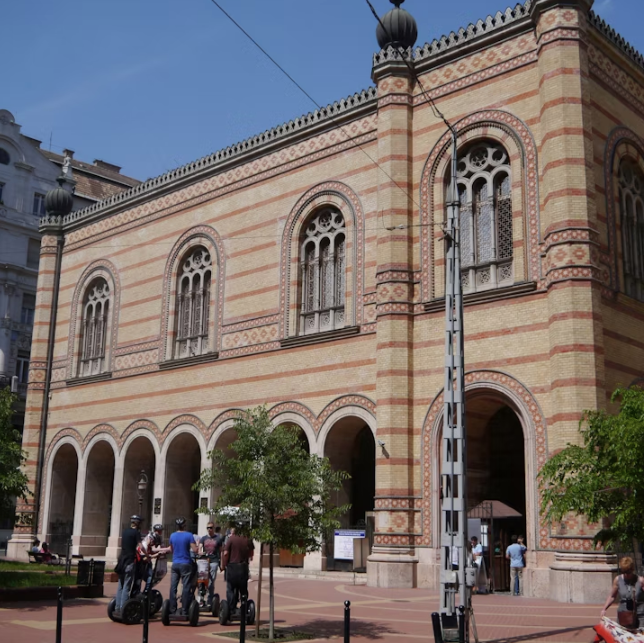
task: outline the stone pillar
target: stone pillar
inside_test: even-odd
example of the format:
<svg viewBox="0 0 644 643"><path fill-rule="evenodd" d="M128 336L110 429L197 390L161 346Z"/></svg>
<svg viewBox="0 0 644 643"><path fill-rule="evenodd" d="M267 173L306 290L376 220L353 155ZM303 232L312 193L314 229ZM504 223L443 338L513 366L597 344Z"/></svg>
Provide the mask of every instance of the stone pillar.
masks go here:
<svg viewBox="0 0 644 643"><path fill-rule="evenodd" d="M107 560L116 561L120 552L122 524L122 507L123 499L124 459L122 455L115 460L115 465L112 496L112 510L109 535L105 555ZM135 493L135 490L130 491Z"/></svg>
<svg viewBox="0 0 644 643"><path fill-rule="evenodd" d="M408 68L399 52L391 48L377 55L381 62L374 67L373 76L378 88L378 204L379 225L377 259L377 440L385 446L377 446L376 465L375 537L373 551L368 561L368 585L382 587L414 587L416 583L416 559L413 541L413 514L410 510L413 493L413 458L412 391L410 379L412 364L413 290L411 225L413 216L412 203L412 100L413 82Z"/></svg>
<svg viewBox="0 0 644 643"><path fill-rule="evenodd" d="M541 145L540 172L541 221L545 255L543 274L548 292L551 392L548 422L548 449L551 453L579 440L578 424L584 410L605 407L605 387L599 247L594 169L592 114L590 101L587 18L593 0L538 0L531 6L531 16L536 26L541 111L540 134ZM609 574L607 565L597 565L596 554L590 554L590 536L579 520L572 519L564 533L553 534L545 524L540 529L540 548L575 550L575 583L569 584L570 566L558 556L550 571L551 597L558 601L558 593L564 585L572 591L566 601L583 602L587 593L580 590L587 583L597 584L596 575L600 569ZM584 580L584 560L588 560L588 578Z"/></svg>
<svg viewBox="0 0 644 643"><path fill-rule="evenodd" d="M76 555L80 554L82 530L83 526L83 519L85 500L86 474L86 459L84 458L78 462L78 470L75 503L72 542L72 553Z"/></svg>

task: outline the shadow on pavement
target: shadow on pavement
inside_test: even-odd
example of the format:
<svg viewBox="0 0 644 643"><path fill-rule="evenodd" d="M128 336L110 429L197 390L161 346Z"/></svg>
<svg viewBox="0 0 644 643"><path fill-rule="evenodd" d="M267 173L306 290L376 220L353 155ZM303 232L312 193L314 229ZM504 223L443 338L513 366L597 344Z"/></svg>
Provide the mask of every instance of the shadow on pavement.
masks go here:
<svg viewBox="0 0 644 643"><path fill-rule="evenodd" d="M590 624L585 626L558 629L547 631L527 634L519 636L507 637L489 640L484 643L518 643L557 635L565 633L578 632L592 628Z"/></svg>
<svg viewBox="0 0 644 643"><path fill-rule="evenodd" d="M344 623L340 620L334 621L318 619L293 626L295 630L315 635L320 638L343 637L344 631ZM360 637L367 639L378 639L382 638L386 635L399 634L400 632L385 625L361 620L352 620L350 630L351 636Z"/></svg>
<svg viewBox="0 0 644 643"><path fill-rule="evenodd" d="M36 612L51 608L56 608L58 602L54 600L45 600L47 601L29 602L7 602L2 606L6 609L21 612ZM107 610L107 604L104 600L84 599L72 599L63 601L63 613L69 609L80 607L89 607L102 606Z"/></svg>

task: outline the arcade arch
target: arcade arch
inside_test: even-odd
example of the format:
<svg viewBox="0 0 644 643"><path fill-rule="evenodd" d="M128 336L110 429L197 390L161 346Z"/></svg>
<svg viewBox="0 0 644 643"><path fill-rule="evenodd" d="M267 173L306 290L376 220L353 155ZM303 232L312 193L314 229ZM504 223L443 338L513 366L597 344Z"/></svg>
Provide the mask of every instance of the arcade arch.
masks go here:
<svg viewBox="0 0 644 643"><path fill-rule="evenodd" d="M138 435L131 440L124 449L123 466L122 500L121 505L121 531L130 525L130 516L140 513L143 520L141 526L143 532L147 531L151 526L152 507L156 464L156 456L153 444L146 435ZM141 473L145 473L148 480L147 487L140 504L138 494L137 484Z"/></svg>
<svg viewBox="0 0 644 643"><path fill-rule="evenodd" d="M49 544L52 551L57 552L65 552L67 544L73 532L79 460L76 448L71 443L64 443L56 451L52 459L50 485L48 485L50 497L49 502L49 513L45 539Z"/></svg>

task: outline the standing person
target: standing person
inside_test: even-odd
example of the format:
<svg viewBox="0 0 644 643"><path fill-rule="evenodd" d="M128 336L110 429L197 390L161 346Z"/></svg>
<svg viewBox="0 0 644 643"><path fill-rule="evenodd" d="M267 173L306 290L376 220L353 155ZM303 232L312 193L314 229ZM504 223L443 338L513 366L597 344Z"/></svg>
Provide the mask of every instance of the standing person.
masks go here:
<svg viewBox="0 0 644 643"><path fill-rule="evenodd" d="M142 569L141 578L146 580L146 589L150 586L154 569L153 562L156 559L161 557L165 558L165 554L170 552L172 548L163 546L163 524L157 523L149 533L142 540L139 548L142 565Z"/></svg>
<svg viewBox="0 0 644 643"><path fill-rule="evenodd" d="M472 554L473 558L473 563L476 570L476 593L486 594L488 593L487 580L487 575L485 563L483 555L483 547L476 536L471 537Z"/></svg>
<svg viewBox="0 0 644 643"><path fill-rule="evenodd" d="M616 577L601 613L601 617L605 616L606 611L618 596L619 602L617 613L619 624L629 629L637 629L644 621L644 577L639 577L636 573L633 559L629 557L624 557L618 562L621 574Z"/></svg>
<svg viewBox="0 0 644 643"><path fill-rule="evenodd" d="M200 553L204 554L208 556L210 577L208 600L208 605L211 606L214 598L216 577L221 563L221 550L224 540L221 534L221 528L210 521L207 525L207 534L200 539Z"/></svg>
<svg viewBox="0 0 644 643"><path fill-rule="evenodd" d="M236 609L240 596L248 594L249 562L253 559L254 547L252 540L237 534L235 524L230 524L230 534L224 545L222 559L222 569L226 570L227 592L227 600L231 614Z"/></svg>
<svg viewBox="0 0 644 643"><path fill-rule="evenodd" d="M172 613L176 613L177 609L177 600L176 595L180 579L182 586L182 612L184 615L188 613L189 604L192 598L192 584L193 567L191 557L191 553L197 551L197 546L191 533L185 531L185 518L176 518L177 530L170 537L170 546L173 556L171 575L170 604L170 609Z"/></svg>
<svg viewBox="0 0 644 643"><path fill-rule="evenodd" d="M120 613L124 602L129 598L131 587L135 577L136 559L136 551L141 538L140 529L141 517L137 515L133 515L130 520L130 527L125 529L122 533L121 540L121 550L115 571L118 573L119 578L115 602L115 613Z"/></svg>
<svg viewBox="0 0 644 643"><path fill-rule="evenodd" d="M506 549L506 559L510 560L510 575L511 587L513 595L518 596L523 594L522 576L523 568L525 567L524 556L527 549L525 546L518 543L518 536L512 535L511 540L512 544Z"/></svg>

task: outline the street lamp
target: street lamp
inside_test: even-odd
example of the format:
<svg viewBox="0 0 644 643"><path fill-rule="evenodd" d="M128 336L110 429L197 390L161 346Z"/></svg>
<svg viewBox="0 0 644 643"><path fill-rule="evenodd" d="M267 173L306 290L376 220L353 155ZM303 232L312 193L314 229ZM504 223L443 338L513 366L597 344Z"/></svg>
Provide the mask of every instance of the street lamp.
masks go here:
<svg viewBox="0 0 644 643"><path fill-rule="evenodd" d="M137 490L139 506L139 516L143 515L142 514L142 506L145 495L147 490L148 484L148 478L144 470L142 469L137 481Z"/></svg>

